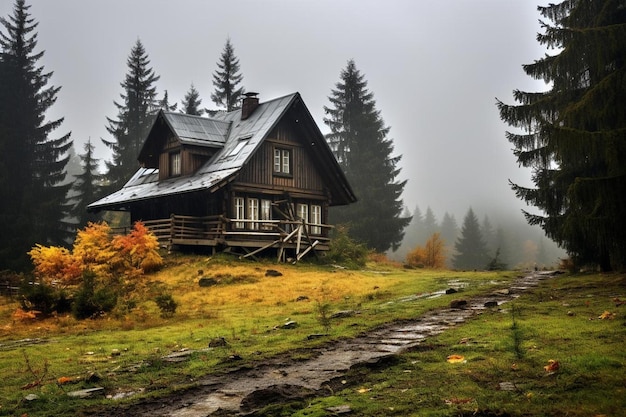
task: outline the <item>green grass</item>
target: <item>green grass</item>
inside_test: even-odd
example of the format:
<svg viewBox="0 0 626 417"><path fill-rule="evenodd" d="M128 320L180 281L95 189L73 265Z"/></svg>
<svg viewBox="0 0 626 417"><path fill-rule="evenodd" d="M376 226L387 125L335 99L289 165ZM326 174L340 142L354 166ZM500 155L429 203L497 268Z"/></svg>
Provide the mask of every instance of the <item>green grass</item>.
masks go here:
<svg viewBox="0 0 626 417"><path fill-rule="evenodd" d="M465 283L459 298L503 287L517 275L513 272L490 273L408 270L381 264L371 264L363 271L338 270L325 266L243 262L221 257L210 258L173 256L167 260L168 267L141 283L147 296L131 311L94 320L79 321L65 316L23 323L11 317L17 303L0 299L0 369L3 379L0 389L0 415L75 415L95 407L117 405L143 397L164 395L193 384L202 376L232 367L231 355L243 357L236 365L251 364L277 354L306 358L306 349L336 338L349 337L386 322L410 318L449 304L450 297L429 298L424 295L448 288L453 280ZM624 386L624 357L614 340L624 341L623 314L612 320L588 320L611 308L611 297L620 296L624 283L613 276L559 277L515 301L515 309L502 313L489 313L427 342L426 349L401 356L397 364L384 371L361 369L347 379L346 389L334 396L316 399L310 404L292 404L290 409L275 405L266 415L324 415L326 406L348 403L360 415L456 415L467 410L503 409L521 399L541 415L557 396L571 395L565 387L580 387L571 400L579 402L607 388L607 397L616 397L615 386ZM95 386L104 386L106 396L122 392L140 392L131 398L113 401L104 397L85 400L70 399L65 392ZM159 291L170 293L179 305L173 318L162 318L152 295ZM361 314L327 323L320 318L320 305L329 305L329 311L356 309ZM162 356L184 349L197 350L184 363L166 363ZM545 378L543 368L549 359L558 359L562 367L557 375ZM26 338L41 338L45 343L7 349L8 343ZM222 277L219 285L203 289L196 284L200 276ZM466 355L467 364L447 364L444 358L453 353ZM225 337L229 346L207 350L208 342L217 337ZM519 392L497 391L498 382L514 381ZM288 331L275 328L291 319L300 325ZM283 277L265 277L265 269L281 270ZM61 376L81 380L71 384L57 384ZM314 333L328 333L327 337L308 341L307 336ZM101 378L97 382L83 380L93 372ZM40 396L35 402L23 400L29 393ZM456 404L454 398L472 401ZM582 409L581 405L572 407L573 412ZM612 409L598 405L598 410ZM470 343L459 343L465 337Z"/></svg>
<svg viewBox="0 0 626 417"><path fill-rule="evenodd" d="M623 347L626 336L625 305L616 306L615 298L624 300L626 279L623 275L590 275L552 278L535 291L524 295L500 311L488 311L473 320L425 342L421 349L400 356L397 363L382 370L356 369L346 377L348 387L332 396L312 400L304 407L287 415L302 416L323 415L326 408L340 404L349 406L355 415L366 416L622 416L626 405L626 352ZM452 354L461 354L467 359L465 363L450 364L445 359ZM544 369L550 359L560 362L559 369L551 374ZM616 313L615 318L602 320L598 318L605 311ZM275 412L265 415L282 415Z"/></svg>

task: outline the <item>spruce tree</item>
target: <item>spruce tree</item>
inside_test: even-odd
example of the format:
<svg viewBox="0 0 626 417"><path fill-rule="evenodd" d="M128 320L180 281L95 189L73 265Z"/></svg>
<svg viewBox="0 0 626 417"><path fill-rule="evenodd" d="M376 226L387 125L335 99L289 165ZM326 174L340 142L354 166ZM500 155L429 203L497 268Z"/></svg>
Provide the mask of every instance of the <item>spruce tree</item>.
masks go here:
<svg viewBox="0 0 626 417"><path fill-rule="evenodd" d="M238 58L235 56L234 49L229 38L227 38L225 46L217 64L218 68L213 75L213 83L215 90L211 96L211 100L222 109L227 111L231 111L239 108L239 101L244 92L243 86L239 86L243 79L243 75L240 72L240 66Z"/></svg>
<svg viewBox="0 0 626 417"><path fill-rule="evenodd" d="M408 210L403 211L402 217L411 217L411 222L407 225L401 246L398 250L396 255L398 255L403 259L407 254L418 246L422 244L419 239L419 231L422 229L423 219L419 206L416 206L412 215Z"/></svg>
<svg viewBox="0 0 626 417"><path fill-rule="evenodd" d="M626 98L626 13L623 0L568 0L537 8L544 19L542 23L543 33L537 34L538 43L556 51L522 67L531 78L543 80L550 85L548 91L538 92L513 91L518 105L509 105L497 101L501 118L520 132L507 132L507 139L513 144L518 163L532 169L533 188L512 184L516 195L530 205L539 208L540 214L525 213L528 223L542 227L546 234L564 248L579 264L593 263L605 270L626 268L626 113L624 109Z"/></svg>
<svg viewBox="0 0 626 417"><path fill-rule="evenodd" d="M487 250L489 254L494 254L497 248L495 245L495 240L496 238L494 229L488 216L485 215L481 224L481 233L484 241L486 245Z"/></svg>
<svg viewBox="0 0 626 417"><path fill-rule="evenodd" d="M158 107L163 110L172 112L176 111L178 104L178 103L171 104L170 106L169 101L168 91L166 90L165 89L163 99L159 101Z"/></svg>
<svg viewBox="0 0 626 417"><path fill-rule="evenodd" d="M182 104L181 112L186 114L193 115L201 116L203 114L204 110L200 108L202 101L200 98L199 93L195 87L193 83L192 83L189 90L186 94L181 104Z"/></svg>
<svg viewBox="0 0 626 417"><path fill-rule="evenodd" d="M72 145L69 132L58 138L50 138L51 133L62 124L63 118L47 122L44 115L54 103L61 87L47 86L53 72L46 72L38 63L45 52L35 52L37 41L36 29L38 25L29 13L29 6L22 0L16 0L12 15L7 18L0 18L0 25L5 28L0 33L0 73L2 77L0 89L0 149L4 157L1 164L0 197L3 206L0 212L0 270L7 269L22 270L30 266L27 253L35 243L47 245L63 245L70 236L70 228L65 219L68 209L66 195L70 185L61 185L65 177L65 168L69 158L68 153Z"/></svg>
<svg viewBox="0 0 626 417"><path fill-rule="evenodd" d="M397 166L401 156L392 156L393 144L387 137L389 131L376 109L373 94L367 90L367 83L356 67L354 61L350 60L345 69L341 71L340 79L329 98L332 107L323 107L327 117L323 120L329 127L331 131L326 138L355 193L358 201L350 205L331 208L330 215L331 222L339 224L348 224L351 237L380 252L397 249L404 235L404 229L412 219L401 215L403 208L401 197L406 181L396 182L400 170Z"/></svg>
<svg viewBox="0 0 626 417"><path fill-rule="evenodd" d="M153 69L149 67L150 61L142 43L139 38L131 50L127 63L129 71L121 85L125 91L119 95L123 99L123 103L113 102L118 110L118 118L115 120L107 117L108 124L107 131L113 136L113 140L102 140L113 152L112 161L105 161L107 169L106 178L113 190L120 189L136 171L138 167L137 157L153 121L153 117L158 107L156 100L156 83L160 77L155 74Z"/></svg>
<svg viewBox="0 0 626 417"><path fill-rule="evenodd" d="M101 196L101 187L100 182L103 176L98 173L98 164L99 160L94 157L94 152L95 148L90 139L84 144L84 153L79 155L81 162L82 172L75 176L75 181L71 188L74 193L73 201L74 205L70 213L76 220L76 227L79 229L87 225L88 222L95 222L99 220L99 216L86 210L87 205L93 202Z"/></svg>
<svg viewBox="0 0 626 417"><path fill-rule="evenodd" d="M442 219L440 230L441 236L445 243L449 248L452 248L459 234L458 225L454 215L451 215L446 211Z"/></svg>
<svg viewBox="0 0 626 417"><path fill-rule="evenodd" d="M423 245L434 233L438 232L439 229L436 217L435 217L434 213L430 207L428 207L424 216L422 236L422 240L421 241Z"/></svg>
<svg viewBox="0 0 626 417"><path fill-rule="evenodd" d="M452 265L457 269L470 270L486 268L489 261L486 246L481 233L479 222L472 208L469 208L464 220L460 235L455 244L455 254L452 259Z"/></svg>

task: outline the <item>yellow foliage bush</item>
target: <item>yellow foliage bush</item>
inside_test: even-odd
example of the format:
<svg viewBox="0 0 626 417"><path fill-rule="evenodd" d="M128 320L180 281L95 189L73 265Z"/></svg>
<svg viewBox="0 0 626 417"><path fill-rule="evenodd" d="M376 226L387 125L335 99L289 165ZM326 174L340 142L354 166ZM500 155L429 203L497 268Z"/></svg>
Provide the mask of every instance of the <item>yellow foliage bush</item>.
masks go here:
<svg viewBox="0 0 626 417"><path fill-rule="evenodd" d="M84 271L89 270L101 278L107 278L114 274L119 274L133 277L137 277L145 272L157 270L164 263L158 251L158 240L141 222L136 222L132 231L127 235L111 237L111 230L106 222L101 223L90 223L83 229L78 231L71 253L67 248L53 246L47 247L38 244L29 252L35 268L34 272L40 278L49 284L53 282L71 285L80 283Z"/></svg>
<svg viewBox="0 0 626 417"><path fill-rule="evenodd" d="M38 244L28 252L35 267L35 274L46 283L50 284L54 283L64 285L70 285L77 284L80 280L82 273L82 266L80 261L66 248L53 246L47 247Z"/></svg>
<svg viewBox="0 0 626 417"><path fill-rule="evenodd" d="M446 259L445 248L444 242L441 238L439 233L434 233L427 241L424 247L417 247L407 254L406 261L408 265L416 267L422 267L434 269L444 268Z"/></svg>

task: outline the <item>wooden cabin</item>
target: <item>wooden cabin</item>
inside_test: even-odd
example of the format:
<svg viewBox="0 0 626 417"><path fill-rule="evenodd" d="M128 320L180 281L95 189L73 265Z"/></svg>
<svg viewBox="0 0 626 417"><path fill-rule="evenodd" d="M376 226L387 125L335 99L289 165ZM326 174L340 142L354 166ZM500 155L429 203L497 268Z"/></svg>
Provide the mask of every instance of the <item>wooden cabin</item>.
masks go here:
<svg viewBox="0 0 626 417"><path fill-rule="evenodd" d="M280 259L299 259L311 250L327 250L329 242L328 207L336 205L345 205L356 201L355 195L300 95L296 93L261 103L255 93L247 93L240 110L217 113L210 118L163 111L158 112L138 157L140 167L123 188L89 205L91 211L111 210L130 212L131 224L141 219L168 248L202 245L217 250L236 251L250 257L264 250L275 250Z"/></svg>

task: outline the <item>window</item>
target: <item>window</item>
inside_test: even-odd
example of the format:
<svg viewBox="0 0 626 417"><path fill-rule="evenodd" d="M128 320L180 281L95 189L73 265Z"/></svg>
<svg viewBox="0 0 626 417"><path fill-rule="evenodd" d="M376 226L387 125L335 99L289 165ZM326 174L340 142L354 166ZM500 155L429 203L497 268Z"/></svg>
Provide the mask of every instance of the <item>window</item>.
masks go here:
<svg viewBox="0 0 626 417"><path fill-rule="evenodd" d="M234 201L235 209L235 220L244 220L245 218L245 208L244 204L245 202L243 197L235 197ZM243 222L235 222L235 228L239 229L243 229L245 227L245 223Z"/></svg>
<svg viewBox="0 0 626 417"><path fill-rule="evenodd" d="M255 198L248 198L248 220L259 221L259 200ZM258 230L260 223L254 222L249 223L249 228L253 230Z"/></svg>
<svg viewBox="0 0 626 417"><path fill-rule="evenodd" d="M304 204L297 204L297 216L299 219L304 221L305 223L308 222L308 205Z"/></svg>
<svg viewBox="0 0 626 417"><path fill-rule="evenodd" d="M320 235L322 228L318 225L322 225L322 221L321 206L319 205L311 205L311 215L310 222L312 225L310 229L311 234Z"/></svg>
<svg viewBox="0 0 626 417"><path fill-rule="evenodd" d="M169 154L169 165L170 177L179 176L181 175L181 156L180 152L174 152Z"/></svg>
<svg viewBox="0 0 626 417"><path fill-rule="evenodd" d="M270 200L262 199L261 202L260 221L266 220L271 220L271 202ZM266 230L271 228L272 227L268 224L266 225L262 225L261 228Z"/></svg>
<svg viewBox="0 0 626 417"><path fill-rule="evenodd" d="M291 152L289 149L279 148L274 148L274 164L273 162L274 169L274 173L279 174L287 175L291 175Z"/></svg>

